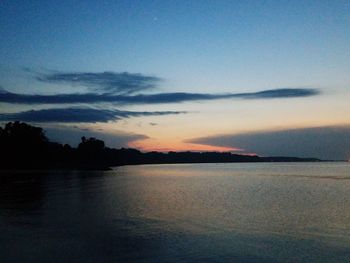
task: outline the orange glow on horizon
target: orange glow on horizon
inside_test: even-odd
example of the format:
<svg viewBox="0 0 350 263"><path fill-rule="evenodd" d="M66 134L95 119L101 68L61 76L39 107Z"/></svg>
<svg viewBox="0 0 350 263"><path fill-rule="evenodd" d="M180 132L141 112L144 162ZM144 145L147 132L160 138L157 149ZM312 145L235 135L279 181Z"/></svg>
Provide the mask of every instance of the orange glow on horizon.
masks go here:
<svg viewBox="0 0 350 263"><path fill-rule="evenodd" d="M139 150L144 152L157 151L161 152L178 151L190 151L205 152L209 151L222 152L240 152L244 151L243 149L228 147L215 146L207 145L195 144L179 142L178 143L174 142L170 144L168 143L164 143L157 141L157 142L151 139L145 139L147 140L134 141L128 144L129 147L139 149Z"/></svg>

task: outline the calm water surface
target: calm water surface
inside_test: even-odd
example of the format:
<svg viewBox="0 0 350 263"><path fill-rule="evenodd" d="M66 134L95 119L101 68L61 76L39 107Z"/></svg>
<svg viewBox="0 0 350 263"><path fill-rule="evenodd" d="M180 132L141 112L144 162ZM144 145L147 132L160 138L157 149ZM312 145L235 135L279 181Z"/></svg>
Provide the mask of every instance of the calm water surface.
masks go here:
<svg viewBox="0 0 350 263"><path fill-rule="evenodd" d="M0 172L0 262L219 262L350 262L350 163L268 163L262 164L195 164L127 166L104 172Z"/></svg>

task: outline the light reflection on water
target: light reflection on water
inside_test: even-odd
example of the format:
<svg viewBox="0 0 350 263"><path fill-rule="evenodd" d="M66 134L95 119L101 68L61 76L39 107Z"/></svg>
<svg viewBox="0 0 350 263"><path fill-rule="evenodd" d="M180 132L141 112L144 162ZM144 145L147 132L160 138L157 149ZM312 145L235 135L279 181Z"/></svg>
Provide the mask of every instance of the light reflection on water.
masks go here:
<svg viewBox="0 0 350 263"><path fill-rule="evenodd" d="M156 262L347 262L350 256L350 165L346 163L265 163L261 164L200 164L127 166L104 172L32 172L2 173L0 181L0 262L112 262L121 261Z"/></svg>

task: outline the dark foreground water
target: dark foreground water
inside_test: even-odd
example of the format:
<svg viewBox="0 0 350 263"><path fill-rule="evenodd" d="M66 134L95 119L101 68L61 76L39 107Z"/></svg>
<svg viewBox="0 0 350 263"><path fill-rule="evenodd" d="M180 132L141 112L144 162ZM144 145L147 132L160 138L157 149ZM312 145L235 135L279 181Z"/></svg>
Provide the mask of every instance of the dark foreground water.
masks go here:
<svg viewBox="0 0 350 263"><path fill-rule="evenodd" d="M1 173L0 182L0 262L186 262L350 262L350 163L275 163L271 164L205 164L128 166L105 172L41 172Z"/></svg>

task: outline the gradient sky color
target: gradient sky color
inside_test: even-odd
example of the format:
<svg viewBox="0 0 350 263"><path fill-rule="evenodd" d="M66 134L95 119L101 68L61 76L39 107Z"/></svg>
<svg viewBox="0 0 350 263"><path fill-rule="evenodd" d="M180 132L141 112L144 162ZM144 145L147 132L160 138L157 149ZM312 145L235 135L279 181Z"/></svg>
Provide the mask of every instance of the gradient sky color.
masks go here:
<svg viewBox="0 0 350 263"><path fill-rule="evenodd" d="M49 136L58 141L74 143L83 134L104 138L110 146L118 147L123 146L136 147L144 151L157 150L205 150L233 151L263 155L293 155L331 159L350 159L350 135L347 128L350 124L350 1L121 1L13 1L0 2L0 87L0 120L5 123L11 114L33 110L40 111L44 109L81 108L100 111L97 115L118 111L119 116L114 116L106 122L94 120L69 122L60 120L48 122L37 118L32 123L47 128ZM158 94L168 97L170 93L223 94L252 93L286 88L296 90L304 89L318 91L313 96L263 98L231 98L175 102L131 104L114 102L94 103L69 103L62 105L51 103L14 103L1 100L7 93L34 95L81 94L92 93L103 94L107 92L124 96ZM272 136L261 136L261 134L272 134L277 131L289 136L279 136L279 142ZM290 146L300 143L306 145L290 152ZM242 134L249 134L253 144L242 139ZM263 149L259 140L263 140L267 149ZM328 148L320 147L326 139ZM292 141L289 134L298 134ZM302 143L306 137L309 144ZM15 115L20 119L24 115Z"/></svg>

